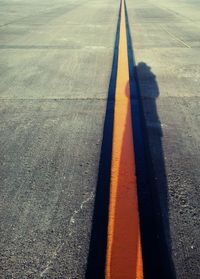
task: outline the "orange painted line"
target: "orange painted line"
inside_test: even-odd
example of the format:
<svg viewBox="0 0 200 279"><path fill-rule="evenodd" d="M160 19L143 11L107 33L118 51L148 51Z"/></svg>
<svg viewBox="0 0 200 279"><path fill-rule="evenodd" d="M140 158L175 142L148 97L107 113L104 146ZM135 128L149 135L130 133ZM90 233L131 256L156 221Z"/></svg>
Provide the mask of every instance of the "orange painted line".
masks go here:
<svg viewBox="0 0 200 279"><path fill-rule="evenodd" d="M116 87L115 97L114 118L112 152L111 174L110 191L109 215L106 259L105 278L108 279L126 279L143 278L143 266L141 244L139 219L137 193L137 189L135 171L135 164L133 140L132 122L131 117L130 92L128 59L125 16L124 0L121 0L121 10L120 33L119 44L118 63Z"/></svg>

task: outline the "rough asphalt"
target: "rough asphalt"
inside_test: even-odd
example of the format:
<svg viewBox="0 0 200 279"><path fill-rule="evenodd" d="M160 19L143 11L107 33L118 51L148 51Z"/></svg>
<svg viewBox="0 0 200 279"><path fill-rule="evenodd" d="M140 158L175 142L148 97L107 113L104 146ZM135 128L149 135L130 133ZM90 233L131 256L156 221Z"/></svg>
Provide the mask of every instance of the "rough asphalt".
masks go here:
<svg viewBox="0 0 200 279"><path fill-rule="evenodd" d="M0 172L0 278L84 278L89 248L100 152L104 121L119 9L119 1L113 0L94 1L34 0L0 0ZM177 278L200 279L199 217L200 155L200 116L199 112L200 100L200 2L196 0L163 0L159 1L151 0L126 0L138 79L142 101L147 137L145 141L150 155L155 183L154 189L164 232L164 239L173 264L173 268Z"/></svg>
<svg viewBox="0 0 200 279"><path fill-rule="evenodd" d="M158 197L158 209L157 213L161 215L162 223L166 245L173 264L174 271L177 278L187 278L195 279L200 278L200 233L199 211L200 161L200 116L199 112L200 106L200 21L200 2L194 0L190 1L170 0L152 1L127 0L128 15L137 72L142 100L147 136L147 143L150 153L155 182L153 195Z"/></svg>

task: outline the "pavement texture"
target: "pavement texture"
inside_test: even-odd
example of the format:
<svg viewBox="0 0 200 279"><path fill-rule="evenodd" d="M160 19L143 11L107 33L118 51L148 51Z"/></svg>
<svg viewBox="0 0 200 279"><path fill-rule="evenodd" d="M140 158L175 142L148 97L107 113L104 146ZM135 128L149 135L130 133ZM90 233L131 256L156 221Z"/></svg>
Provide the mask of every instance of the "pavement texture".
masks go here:
<svg viewBox="0 0 200 279"><path fill-rule="evenodd" d="M156 186L153 193L158 197L159 208L162 219L165 241L171 258L174 271L177 278L187 278L196 279L200 277L200 247L199 196L200 174L199 168L200 162L200 129L200 116L199 112L200 104L200 19L200 1L173 1L169 0L153 1L126 0L127 8L137 71L147 133L147 142L153 166Z"/></svg>
<svg viewBox="0 0 200 279"><path fill-rule="evenodd" d="M0 1L1 10L0 45L1 74L0 85L0 130L1 176L0 180L1 188L1 217L0 278L83 278L85 273L89 246L100 151L103 127L112 62L119 5L118 1L26 1Z"/></svg>
<svg viewBox="0 0 200 279"><path fill-rule="evenodd" d="M104 121L119 9L119 1L104 0L100 1L78 1L0 0L0 172L0 218L1 222L0 239L0 278L84 278L89 248L100 152ZM200 82L200 2L196 0L162 0L158 1L150 0L127 0L126 3L144 114L147 136L146 143L148 147L154 172L155 186L155 194L158 198L159 207L164 233L163 237L170 255L174 272L177 278L196 279L200 277L199 263L200 259L199 213L200 157L200 116L199 112L200 100L199 94Z"/></svg>

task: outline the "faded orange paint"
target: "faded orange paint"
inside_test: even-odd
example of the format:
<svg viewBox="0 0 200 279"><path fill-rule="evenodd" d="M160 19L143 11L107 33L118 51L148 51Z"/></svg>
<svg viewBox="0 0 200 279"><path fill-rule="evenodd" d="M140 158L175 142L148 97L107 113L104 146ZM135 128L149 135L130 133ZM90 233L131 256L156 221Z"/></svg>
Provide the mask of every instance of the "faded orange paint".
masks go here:
<svg viewBox="0 0 200 279"><path fill-rule="evenodd" d="M124 0L122 0L121 5L120 37L119 42L118 65L115 98L114 119L112 151L111 179L110 186L109 222L108 225L107 250L105 275L106 279L126 279L143 278L143 266L141 244L137 194L137 189L135 173L135 165L133 139L130 99L129 73L128 62L127 44L125 18Z"/></svg>

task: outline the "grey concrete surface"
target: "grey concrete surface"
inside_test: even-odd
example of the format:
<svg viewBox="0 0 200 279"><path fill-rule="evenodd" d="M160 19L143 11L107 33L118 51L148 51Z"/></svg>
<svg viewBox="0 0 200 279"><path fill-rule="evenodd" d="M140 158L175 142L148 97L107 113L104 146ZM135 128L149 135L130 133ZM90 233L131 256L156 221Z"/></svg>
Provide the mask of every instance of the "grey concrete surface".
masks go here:
<svg viewBox="0 0 200 279"><path fill-rule="evenodd" d="M0 278L84 278L90 239L92 217L103 125L108 91L119 6L118 1L76 1L64 0L52 1L0 0L0 152L0 189L1 193L0 208L1 232L0 239Z"/></svg>
<svg viewBox="0 0 200 279"><path fill-rule="evenodd" d="M0 0L0 186L0 217L1 221L0 238L0 278L84 278L90 239L92 216L102 133L118 15L119 1L105 0L101 1L43 0ZM127 7L147 128L150 151L157 179L156 185L159 196L168 247L171 254L177 278L196 279L200 277L199 264L199 242L199 194L200 136L199 125L200 51L200 2L196 0L142 0L126 0Z"/></svg>
<svg viewBox="0 0 200 279"><path fill-rule="evenodd" d="M200 9L200 2L183 0L139 1L126 0L132 39L145 117L150 151L156 177L156 187L160 202L166 241L173 260L176 278L200 279L200 246L199 198L200 175L200 129L200 94Z"/></svg>

